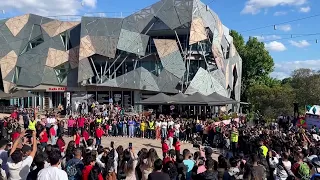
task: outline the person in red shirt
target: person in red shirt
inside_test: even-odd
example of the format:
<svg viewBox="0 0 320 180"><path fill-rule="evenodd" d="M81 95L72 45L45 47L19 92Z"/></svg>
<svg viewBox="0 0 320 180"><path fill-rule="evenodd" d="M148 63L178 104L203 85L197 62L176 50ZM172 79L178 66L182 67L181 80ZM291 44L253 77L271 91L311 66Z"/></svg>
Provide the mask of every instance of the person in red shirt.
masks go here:
<svg viewBox="0 0 320 180"><path fill-rule="evenodd" d="M92 156L88 156L85 160L84 162L85 164L84 170L83 168L82 173L82 180L87 180L89 179L89 175L92 169L95 168L95 166L94 168L96 162L94 157ZM99 173L98 176L97 180L103 180L103 177L101 173Z"/></svg>
<svg viewBox="0 0 320 180"><path fill-rule="evenodd" d="M77 119L78 127L81 131L81 135L83 133L84 129L85 121L85 117L84 119L83 115L79 115L81 116Z"/></svg>
<svg viewBox="0 0 320 180"><path fill-rule="evenodd" d="M49 141L48 135L46 129L47 128L42 127L41 132L39 135L40 139L39 141L42 147L45 148L47 145L48 139Z"/></svg>
<svg viewBox="0 0 320 180"><path fill-rule="evenodd" d="M105 136L108 136L109 130L110 129L110 125L107 123L105 127Z"/></svg>
<svg viewBox="0 0 320 180"><path fill-rule="evenodd" d="M163 160L163 164L164 166L167 162L171 162L170 161L174 163L175 161L175 150L171 149L172 150L169 150L168 154Z"/></svg>
<svg viewBox="0 0 320 180"><path fill-rule="evenodd" d="M104 133L103 129L102 129L100 124L99 124L95 132L96 136L96 145L95 146L96 148L101 145L101 137L102 137Z"/></svg>
<svg viewBox="0 0 320 180"><path fill-rule="evenodd" d="M81 133L79 129L77 132L76 130L76 133L74 135L75 146L78 147L80 147L80 140L81 138L80 133Z"/></svg>
<svg viewBox="0 0 320 180"><path fill-rule="evenodd" d="M88 140L90 136L88 130L89 132L88 128L85 128L82 133L82 136L86 142Z"/></svg>
<svg viewBox="0 0 320 180"><path fill-rule="evenodd" d="M65 149L65 145L66 145L64 140L62 136L63 135L60 135L57 140L57 143L56 143L59 147L60 152L63 153Z"/></svg>
<svg viewBox="0 0 320 180"><path fill-rule="evenodd" d="M168 150L169 152L169 147L164 137L162 140L162 148L163 158L166 158L167 156Z"/></svg>
<svg viewBox="0 0 320 180"><path fill-rule="evenodd" d="M16 128L16 131L15 132L11 134L11 139L13 143L16 139L20 138L19 137L21 132L21 128Z"/></svg>
<svg viewBox="0 0 320 180"><path fill-rule="evenodd" d="M14 119L18 119L18 113L15 109L11 114L10 117Z"/></svg>
<svg viewBox="0 0 320 180"><path fill-rule="evenodd" d="M181 146L179 139L175 137L173 140L173 144L175 151L176 156L180 155L180 149L181 151L180 147L181 149L180 145Z"/></svg>

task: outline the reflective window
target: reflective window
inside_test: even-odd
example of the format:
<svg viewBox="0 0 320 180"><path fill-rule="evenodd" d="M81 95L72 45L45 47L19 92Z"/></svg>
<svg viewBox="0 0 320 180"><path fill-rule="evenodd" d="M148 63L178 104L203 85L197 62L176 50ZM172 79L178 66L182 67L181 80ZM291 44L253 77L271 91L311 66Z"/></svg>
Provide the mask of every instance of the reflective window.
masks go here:
<svg viewBox="0 0 320 180"><path fill-rule="evenodd" d="M63 64L58 66L54 68L55 73L57 77L59 83L62 83L67 76L71 68L69 63L65 63Z"/></svg>
<svg viewBox="0 0 320 180"><path fill-rule="evenodd" d="M14 75L12 79L12 82L16 84L18 81L21 70L21 67L16 66L15 69Z"/></svg>
<svg viewBox="0 0 320 180"><path fill-rule="evenodd" d="M44 42L43 36L41 35L39 36L28 42L28 43L21 53L22 54L34 48Z"/></svg>

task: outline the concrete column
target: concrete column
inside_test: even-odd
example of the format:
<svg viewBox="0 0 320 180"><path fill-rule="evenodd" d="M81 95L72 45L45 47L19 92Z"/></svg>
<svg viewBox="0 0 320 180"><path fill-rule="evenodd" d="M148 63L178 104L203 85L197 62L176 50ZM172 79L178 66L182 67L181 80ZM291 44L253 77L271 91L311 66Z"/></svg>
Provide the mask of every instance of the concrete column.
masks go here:
<svg viewBox="0 0 320 180"><path fill-rule="evenodd" d="M52 93L54 92L49 92L49 108L53 108L52 97Z"/></svg>
<svg viewBox="0 0 320 180"><path fill-rule="evenodd" d="M134 91L134 103L142 101L141 100L141 92L139 91ZM142 105L135 104L134 108L136 112L142 112Z"/></svg>

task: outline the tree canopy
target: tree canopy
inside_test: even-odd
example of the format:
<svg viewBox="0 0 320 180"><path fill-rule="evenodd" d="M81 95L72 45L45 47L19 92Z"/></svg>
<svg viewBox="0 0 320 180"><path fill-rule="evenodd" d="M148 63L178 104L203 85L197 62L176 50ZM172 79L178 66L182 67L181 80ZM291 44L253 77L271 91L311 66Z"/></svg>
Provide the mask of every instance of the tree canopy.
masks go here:
<svg viewBox="0 0 320 180"><path fill-rule="evenodd" d="M301 111L304 110L305 105L310 105L319 104L320 100L320 72L314 71L310 69L297 69L293 71L291 76L282 80L275 79L269 76L274 68L274 62L268 51L266 49L263 42L259 42L258 38L250 37L247 42L238 32L232 30L231 35L233 38L234 44L238 52L242 59L242 77L241 100L242 101L251 103L250 110L252 112L259 111L264 118L273 119L280 115L293 115L293 103L298 103Z"/></svg>
<svg viewBox="0 0 320 180"><path fill-rule="evenodd" d="M243 37L236 31L232 30L230 34L233 38L233 42L239 54L242 59L242 77L241 100L247 103L248 99L248 88L253 85L257 83L259 84L269 80L269 74L273 71L274 65L273 59L265 48L264 43L260 42L257 38L251 36L247 42L245 42Z"/></svg>

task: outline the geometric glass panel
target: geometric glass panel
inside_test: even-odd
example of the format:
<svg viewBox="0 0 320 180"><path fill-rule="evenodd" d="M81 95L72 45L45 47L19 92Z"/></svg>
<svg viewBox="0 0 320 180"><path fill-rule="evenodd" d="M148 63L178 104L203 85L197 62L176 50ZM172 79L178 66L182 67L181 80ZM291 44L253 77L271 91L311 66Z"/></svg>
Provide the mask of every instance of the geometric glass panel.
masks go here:
<svg viewBox="0 0 320 180"><path fill-rule="evenodd" d="M69 63L65 63L63 64L58 66L54 68L55 73L57 77L59 83L62 83L69 73L69 72L71 69L71 67Z"/></svg>

